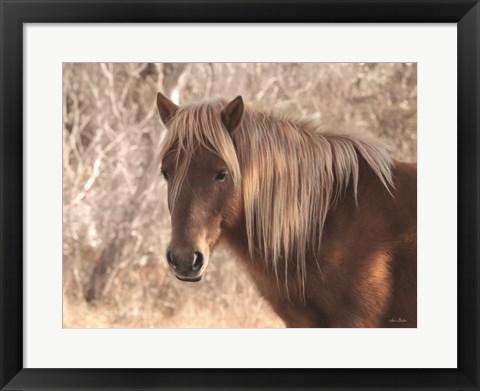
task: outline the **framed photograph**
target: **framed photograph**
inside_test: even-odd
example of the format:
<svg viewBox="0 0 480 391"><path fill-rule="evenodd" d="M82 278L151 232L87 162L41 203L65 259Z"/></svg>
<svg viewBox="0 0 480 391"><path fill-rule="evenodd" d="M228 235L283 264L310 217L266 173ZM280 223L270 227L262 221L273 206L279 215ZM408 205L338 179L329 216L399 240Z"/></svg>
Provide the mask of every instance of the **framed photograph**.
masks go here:
<svg viewBox="0 0 480 391"><path fill-rule="evenodd" d="M478 223L480 55L480 6L477 1L290 2L114 1L13 2L1 0L1 298L0 389L250 389L360 389L479 389L479 276Z"/></svg>

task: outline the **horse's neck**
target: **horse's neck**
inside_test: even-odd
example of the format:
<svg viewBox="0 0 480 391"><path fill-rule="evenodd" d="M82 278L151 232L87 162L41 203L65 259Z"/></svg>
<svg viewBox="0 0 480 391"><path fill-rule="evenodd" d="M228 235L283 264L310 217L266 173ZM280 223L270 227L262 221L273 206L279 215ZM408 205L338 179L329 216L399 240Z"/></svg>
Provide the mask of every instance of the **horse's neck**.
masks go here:
<svg viewBox="0 0 480 391"><path fill-rule="evenodd" d="M364 209L377 214L383 212L376 210L375 204L384 206L391 204L392 196L363 158L360 158L359 165L359 179L357 191L358 197L355 201L353 183L349 184L344 195L338 198L334 205L329 209L324 225L322 235L322 244L333 237L328 233L334 227L333 231L337 232L337 226L350 226L355 223L352 219L354 215L362 214ZM246 260L250 260L263 266L268 263L263 260L251 260L247 238L245 216L243 211L235 226L229 227L225 232L225 238L228 243L241 258Z"/></svg>

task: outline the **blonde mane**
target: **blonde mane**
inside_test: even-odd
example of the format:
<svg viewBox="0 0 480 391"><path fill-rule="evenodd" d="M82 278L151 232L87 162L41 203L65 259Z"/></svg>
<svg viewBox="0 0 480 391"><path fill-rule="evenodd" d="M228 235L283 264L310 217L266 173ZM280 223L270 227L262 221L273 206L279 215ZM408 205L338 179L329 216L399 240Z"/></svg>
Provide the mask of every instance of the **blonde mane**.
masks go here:
<svg viewBox="0 0 480 391"><path fill-rule="evenodd" d="M236 186L242 186L249 250L252 257L259 251L267 267L274 271L278 279L280 268L284 269L285 286L287 286L288 270L295 268L303 295L306 272L306 256L309 248L319 250L324 223L329 210L336 201L345 194L347 187L351 185L356 200L359 177L359 156L363 158L386 188L390 190L393 186L391 170L392 162L388 149L380 142L362 137L322 132L312 125L305 122L286 118L246 106L241 124L231 136L222 124L220 113L225 106L226 101L216 101L179 108L168 125L169 129L162 146L161 156L171 152L176 153L177 169L174 181L171 185L169 204L173 207L182 183L186 178L187 168L198 147L203 147L218 155L228 166Z"/></svg>

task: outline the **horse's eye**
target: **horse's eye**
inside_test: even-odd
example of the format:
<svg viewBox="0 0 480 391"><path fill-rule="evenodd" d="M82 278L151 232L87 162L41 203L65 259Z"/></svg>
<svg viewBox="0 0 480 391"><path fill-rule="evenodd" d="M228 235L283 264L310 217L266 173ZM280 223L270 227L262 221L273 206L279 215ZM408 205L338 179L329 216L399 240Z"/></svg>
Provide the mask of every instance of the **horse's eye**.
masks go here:
<svg viewBox="0 0 480 391"><path fill-rule="evenodd" d="M165 180L168 180L169 178L167 173L165 172L167 171L162 170L161 173Z"/></svg>
<svg viewBox="0 0 480 391"><path fill-rule="evenodd" d="M218 182L223 182L225 179L227 175L226 171L221 171L215 176L215 180Z"/></svg>

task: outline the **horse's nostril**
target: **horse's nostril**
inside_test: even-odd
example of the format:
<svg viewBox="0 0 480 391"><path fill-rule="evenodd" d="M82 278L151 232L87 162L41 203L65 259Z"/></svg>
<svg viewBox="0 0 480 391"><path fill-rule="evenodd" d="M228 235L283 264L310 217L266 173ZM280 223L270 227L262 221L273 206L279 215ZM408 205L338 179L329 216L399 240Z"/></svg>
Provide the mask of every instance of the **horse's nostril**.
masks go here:
<svg viewBox="0 0 480 391"><path fill-rule="evenodd" d="M173 255L171 251L169 249L166 254L167 261L168 263L172 269L176 269L176 264L174 262Z"/></svg>
<svg viewBox="0 0 480 391"><path fill-rule="evenodd" d="M192 266L193 270L198 270L203 266L204 262L204 258L202 253L198 251L195 251L194 254L194 258Z"/></svg>

